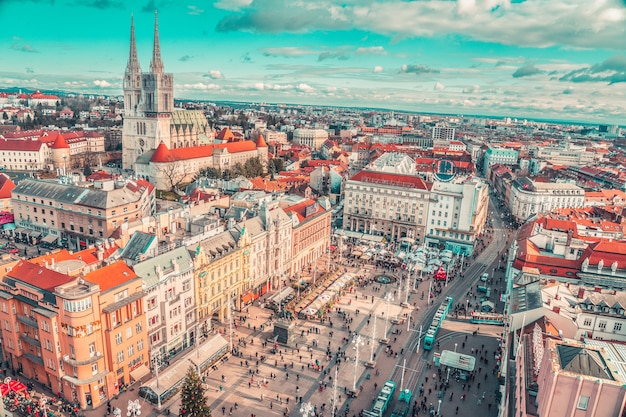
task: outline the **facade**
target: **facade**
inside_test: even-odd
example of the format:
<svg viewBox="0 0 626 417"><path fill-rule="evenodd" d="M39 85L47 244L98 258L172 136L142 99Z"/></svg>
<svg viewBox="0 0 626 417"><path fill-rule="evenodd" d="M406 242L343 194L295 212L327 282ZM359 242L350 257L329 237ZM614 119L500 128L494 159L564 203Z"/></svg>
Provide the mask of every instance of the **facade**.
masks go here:
<svg viewBox="0 0 626 417"><path fill-rule="evenodd" d="M423 244L425 237L425 231L428 215L431 184L424 182L421 178L414 176L363 170L345 182L345 188L343 229L375 235L387 236L391 240L405 238L414 239L417 244Z"/></svg>
<svg viewBox="0 0 626 417"><path fill-rule="evenodd" d="M330 245L331 219L332 213L330 209L330 204L327 199L322 199L315 201L308 199L300 199L296 202L290 201L289 197L280 201L280 205L291 219L292 223L291 252L291 262L289 266L289 275L294 276L302 271L329 250Z"/></svg>
<svg viewBox="0 0 626 417"><path fill-rule="evenodd" d="M455 128L451 127L441 126L435 126L432 130L432 139L435 140L453 141L455 138Z"/></svg>
<svg viewBox="0 0 626 417"><path fill-rule="evenodd" d="M85 263L78 259L68 259L51 265L40 265L27 261L21 261L4 277L0 297L0 319L3 323L2 330L4 359L9 362L11 368L23 373L26 377L37 380L70 401L79 402L80 408L97 407L119 393L121 385L130 382L134 372L145 372L146 348L142 294L139 278L121 261L82 275Z"/></svg>
<svg viewBox="0 0 626 417"><path fill-rule="evenodd" d="M49 181L27 179L22 181L13 189L11 202L15 218L16 226L67 240L71 247L85 247L99 240L110 237L121 224L151 216L155 209L154 187L145 180L129 181L117 189L113 181L108 181L97 184L100 188L89 188Z"/></svg>
<svg viewBox="0 0 626 417"><path fill-rule="evenodd" d="M130 52L124 78L124 111L122 164L124 169L134 169L136 160L148 151L153 151L162 143L169 149L193 147L213 143L213 134L209 129L207 120L201 111L178 109L174 109L174 83L173 74L165 73L161 57L158 27L158 17L155 18L154 40L150 71L146 73L142 72L137 56L134 28L134 21L131 25Z"/></svg>
<svg viewBox="0 0 626 417"><path fill-rule="evenodd" d="M605 348L568 340L564 341L548 339L542 353L540 368L537 381L539 387L536 400L538 416L562 417L575 415L594 417L622 416L626 409L626 389L621 362L615 363L609 350Z"/></svg>
<svg viewBox="0 0 626 417"><path fill-rule="evenodd" d="M454 183L434 182L430 191L430 201L427 212L426 243L435 246L445 245L445 248L459 254L471 255L476 240L481 234L488 214L489 190L487 184L476 178L460 183Z"/></svg>
<svg viewBox="0 0 626 417"><path fill-rule="evenodd" d="M231 223L227 230L201 242L198 245L188 248L193 251L194 275L196 294L197 318L200 331L204 333L212 328L211 320L215 318L218 322L223 323L230 318L235 310L240 310L242 306L242 295L252 290L253 284L250 278L250 236L243 227L239 230Z"/></svg>
<svg viewBox="0 0 626 417"><path fill-rule="evenodd" d="M1 139L0 144L1 166L6 170L29 171L38 171L46 168L50 162L52 153L49 146L37 140L11 140Z"/></svg>
<svg viewBox="0 0 626 417"><path fill-rule="evenodd" d="M595 152L587 150L586 146L574 146L569 140L565 140L558 146L533 146L529 147L529 153L537 159L540 160L548 161L555 165L576 166L594 165L597 154Z"/></svg>
<svg viewBox="0 0 626 417"><path fill-rule="evenodd" d="M320 129L295 129L293 133L293 143L299 145L303 145L307 146L312 150L320 150L325 141L329 140L329 134L326 130Z"/></svg>
<svg viewBox="0 0 626 417"><path fill-rule="evenodd" d="M484 159L483 168L485 176L489 178L490 167L495 164L509 165L514 165L518 163L519 153L517 150L505 148L495 147L489 146L484 155Z"/></svg>
<svg viewBox="0 0 626 417"><path fill-rule="evenodd" d="M585 198L585 193L583 189L571 183L546 183L533 181L526 177L520 177L511 182L510 198L508 202L508 206L513 217L519 222L523 222L531 216L540 213L550 212L555 209L564 208L574 208L583 207Z"/></svg>
<svg viewBox="0 0 626 417"><path fill-rule="evenodd" d="M133 266L134 271L142 280L143 289L146 293L144 307L147 325L146 329L151 367L161 365L173 355L195 343L198 332L196 320L195 285L193 271L193 261L187 248L181 247L148 259Z"/></svg>

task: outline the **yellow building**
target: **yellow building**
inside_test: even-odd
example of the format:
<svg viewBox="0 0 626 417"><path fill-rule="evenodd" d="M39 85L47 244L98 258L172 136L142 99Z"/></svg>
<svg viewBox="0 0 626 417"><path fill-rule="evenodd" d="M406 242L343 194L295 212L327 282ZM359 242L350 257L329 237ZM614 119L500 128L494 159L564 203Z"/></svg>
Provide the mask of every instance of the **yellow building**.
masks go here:
<svg viewBox="0 0 626 417"><path fill-rule="evenodd" d="M196 286L196 302L198 310L198 323L205 334L211 327L211 319L215 318L219 322L225 322L234 310L240 310L242 306L241 295L247 293L253 286L249 272L250 247L251 241L244 228L240 229L231 226L228 230L200 243L195 249L194 262L194 275Z"/></svg>

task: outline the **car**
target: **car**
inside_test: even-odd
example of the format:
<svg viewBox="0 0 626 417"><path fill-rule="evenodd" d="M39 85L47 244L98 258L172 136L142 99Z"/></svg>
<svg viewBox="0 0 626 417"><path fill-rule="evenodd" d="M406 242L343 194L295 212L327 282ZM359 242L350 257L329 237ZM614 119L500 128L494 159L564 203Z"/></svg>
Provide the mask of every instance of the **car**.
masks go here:
<svg viewBox="0 0 626 417"><path fill-rule="evenodd" d="M487 273L483 273L480 278L480 281L485 282L487 282L489 278L489 274Z"/></svg>

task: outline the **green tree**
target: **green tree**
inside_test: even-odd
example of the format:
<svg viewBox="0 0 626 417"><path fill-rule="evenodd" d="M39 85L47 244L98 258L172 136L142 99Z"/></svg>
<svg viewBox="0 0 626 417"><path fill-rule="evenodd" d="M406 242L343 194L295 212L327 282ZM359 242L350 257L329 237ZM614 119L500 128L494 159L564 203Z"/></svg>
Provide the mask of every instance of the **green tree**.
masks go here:
<svg viewBox="0 0 626 417"><path fill-rule="evenodd" d="M3 120L8 120L9 118L8 113L5 111L2 116Z"/></svg>
<svg viewBox="0 0 626 417"><path fill-rule="evenodd" d="M83 174L84 172L85 177L86 177L90 176L93 172L90 165L87 162L84 167Z"/></svg>
<svg viewBox="0 0 626 417"><path fill-rule="evenodd" d="M249 159L245 162L243 166L244 174L247 178L253 178L264 175L263 165L258 157Z"/></svg>
<svg viewBox="0 0 626 417"><path fill-rule="evenodd" d="M271 161L273 164L277 173L278 173L284 170L284 160L280 158L273 158Z"/></svg>
<svg viewBox="0 0 626 417"><path fill-rule="evenodd" d="M181 404L179 414L180 417L211 417L211 410L207 402L200 377L194 367L190 367L186 374L181 393Z"/></svg>

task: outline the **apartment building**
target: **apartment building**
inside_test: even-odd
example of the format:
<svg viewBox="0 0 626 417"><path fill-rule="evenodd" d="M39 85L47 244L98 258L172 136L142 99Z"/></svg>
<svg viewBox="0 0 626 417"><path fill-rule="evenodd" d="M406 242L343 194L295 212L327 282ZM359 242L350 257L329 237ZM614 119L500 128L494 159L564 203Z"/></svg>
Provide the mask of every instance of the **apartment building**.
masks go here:
<svg viewBox="0 0 626 417"><path fill-rule="evenodd" d="M180 247L140 262L133 266L134 271L142 280L142 286L146 293L144 309L146 313L147 333L150 355L151 367L159 366L175 354L195 343L199 330L196 325L195 285L193 271L193 261L189 252L185 247Z"/></svg>
<svg viewBox="0 0 626 417"><path fill-rule="evenodd" d="M121 184L110 181L97 182L93 187L84 187L76 185L50 181L25 179L13 189L11 202L17 227L41 233L45 236L49 235L68 242L68 248L80 249L112 235L122 224L149 217L154 213L156 205L154 187L145 180L131 180Z"/></svg>
<svg viewBox="0 0 626 417"><path fill-rule="evenodd" d="M303 145L307 146L312 150L318 150L322 148L323 143L329 139L329 134L326 130L320 129L295 129L293 133L293 143L299 145Z"/></svg>
<svg viewBox="0 0 626 417"><path fill-rule="evenodd" d="M526 177L520 177L511 182L510 198L507 204L512 215L518 222L523 222L531 216L536 214L549 212L555 209L566 208L574 208L583 207L585 198L585 190L572 183L550 183L534 181Z"/></svg>

